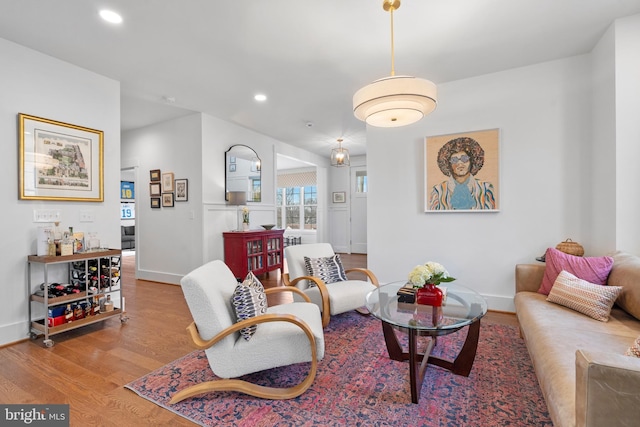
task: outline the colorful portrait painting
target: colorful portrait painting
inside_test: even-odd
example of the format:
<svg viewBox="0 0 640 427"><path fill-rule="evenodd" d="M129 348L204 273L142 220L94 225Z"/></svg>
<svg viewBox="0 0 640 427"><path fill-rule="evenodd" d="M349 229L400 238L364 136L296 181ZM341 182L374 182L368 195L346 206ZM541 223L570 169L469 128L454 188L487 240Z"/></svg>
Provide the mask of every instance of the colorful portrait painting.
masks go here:
<svg viewBox="0 0 640 427"><path fill-rule="evenodd" d="M426 137L425 148L425 212L457 212L462 211L473 212L477 211L490 212L499 210L499 129L493 129L463 133Z"/></svg>

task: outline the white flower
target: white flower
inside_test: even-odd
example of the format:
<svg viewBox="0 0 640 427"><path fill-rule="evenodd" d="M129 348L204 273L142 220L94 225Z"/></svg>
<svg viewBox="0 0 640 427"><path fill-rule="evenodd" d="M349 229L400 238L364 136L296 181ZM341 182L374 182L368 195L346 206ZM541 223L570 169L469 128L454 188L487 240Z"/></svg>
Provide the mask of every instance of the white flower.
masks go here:
<svg viewBox="0 0 640 427"><path fill-rule="evenodd" d="M430 261L422 265L417 266L409 273L408 280L416 287L421 287L428 283L431 284L438 285L442 282L450 282L456 279L449 276L449 274L443 265L435 262Z"/></svg>

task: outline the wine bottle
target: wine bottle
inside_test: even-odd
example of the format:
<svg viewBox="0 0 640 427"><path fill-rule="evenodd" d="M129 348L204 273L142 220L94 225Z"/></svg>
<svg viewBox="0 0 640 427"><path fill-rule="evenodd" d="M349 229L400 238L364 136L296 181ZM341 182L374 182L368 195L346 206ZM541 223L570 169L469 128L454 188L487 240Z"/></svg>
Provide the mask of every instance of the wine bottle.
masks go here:
<svg viewBox="0 0 640 427"><path fill-rule="evenodd" d="M67 304L64 315L65 317L65 322L68 323L72 322L74 319L74 313L72 309L71 308L71 304Z"/></svg>

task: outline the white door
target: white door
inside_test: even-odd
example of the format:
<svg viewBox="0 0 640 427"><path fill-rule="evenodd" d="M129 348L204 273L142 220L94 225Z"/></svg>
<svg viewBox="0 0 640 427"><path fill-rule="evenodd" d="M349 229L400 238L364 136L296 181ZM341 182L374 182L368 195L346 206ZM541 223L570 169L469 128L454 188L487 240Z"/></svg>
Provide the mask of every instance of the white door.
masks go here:
<svg viewBox="0 0 640 427"><path fill-rule="evenodd" d="M351 167L351 201L350 205L351 211L350 221L351 233L351 253L358 253L367 254L367 195L368 187L366 166Z"/></svg>

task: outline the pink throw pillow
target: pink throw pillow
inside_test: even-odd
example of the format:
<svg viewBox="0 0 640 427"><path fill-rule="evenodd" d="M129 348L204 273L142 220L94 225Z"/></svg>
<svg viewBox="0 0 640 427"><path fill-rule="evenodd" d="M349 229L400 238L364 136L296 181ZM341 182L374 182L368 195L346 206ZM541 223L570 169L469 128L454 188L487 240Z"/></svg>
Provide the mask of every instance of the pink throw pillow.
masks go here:
<svg viewBox="0 0 640 427"><path fill-rule="evenodd" d="M545 255L545 270L542 282L538 292L548 296L554 283L560 272L564 270L583 280L594 284L605 285L609 274L613 265L613 258L608 256L598 257L580 257L564 253L554 248L548 248Z"/></svg>

